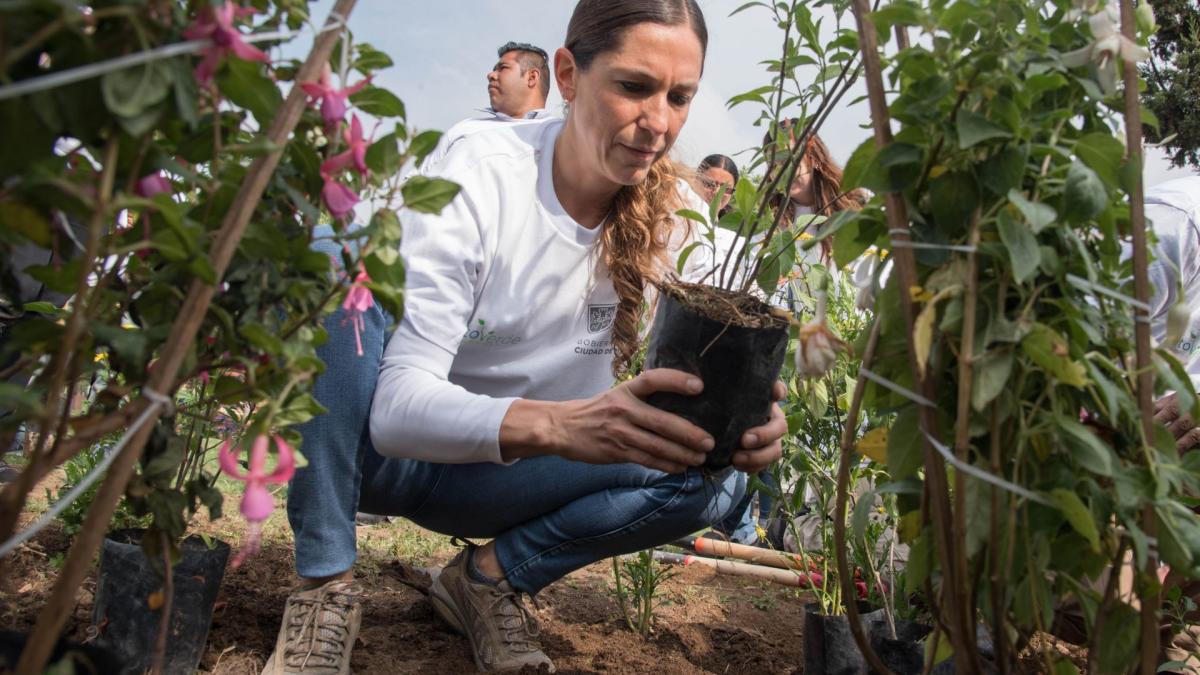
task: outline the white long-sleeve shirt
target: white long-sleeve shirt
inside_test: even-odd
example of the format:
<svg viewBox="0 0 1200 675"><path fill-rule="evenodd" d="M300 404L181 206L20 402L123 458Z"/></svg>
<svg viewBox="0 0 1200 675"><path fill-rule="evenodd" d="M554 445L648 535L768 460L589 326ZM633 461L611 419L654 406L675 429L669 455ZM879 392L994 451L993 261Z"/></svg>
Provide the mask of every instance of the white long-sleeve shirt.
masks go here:
<svg viewBox="0 0 1200 675"><path fill-rule="evenodd" d="M1166 340L1168 311L1180 301L1191 315L1180 341L1172 346L1196 385L1200 386L1200 284L1200 177L1193 176L1168 181L1147 190L1145 196L1146 217L1156 236L1155 256L1148 268L1148 274L1154 293L1151 299L1151 335L1156 344L1161 344Z"/></svg>
<svg viewBox="0 0 1200 675"><path fill-rule="evenodd" d="M556 401L591 397L613 385L611 327L619 300L594 245L602 227L584 228L567 214L556 195L552 177L553 149L564 122L556 118L486 129L458 140L438 166L438 174L461 185L461 193L438 215L404 212L404 235L401 250L407 275L405 313L385 351L369 424L374 446L381 454L446 463L502 462L498 439L501 422L513 402L521 398ZM712 250L702 246L689 256L683 278L696 278L712 265ZM682 180L679 188L691 209L701 204ZM670 248L676 253L686 245L682 222Z"/></svg>

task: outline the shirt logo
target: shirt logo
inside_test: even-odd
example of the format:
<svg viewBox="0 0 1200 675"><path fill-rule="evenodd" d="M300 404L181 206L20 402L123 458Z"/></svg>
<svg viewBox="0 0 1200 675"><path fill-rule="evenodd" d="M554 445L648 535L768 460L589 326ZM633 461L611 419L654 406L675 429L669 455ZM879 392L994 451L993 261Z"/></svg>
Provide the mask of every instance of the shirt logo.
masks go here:
<svg viewBox="0 0 1200 675"><path fill-rule="evenodd" d="M588 325L587 329L589 333L598 333L606 331L612 326L615 316L617 304L608 304L602 305L590 304L588 307Z"/></svg>

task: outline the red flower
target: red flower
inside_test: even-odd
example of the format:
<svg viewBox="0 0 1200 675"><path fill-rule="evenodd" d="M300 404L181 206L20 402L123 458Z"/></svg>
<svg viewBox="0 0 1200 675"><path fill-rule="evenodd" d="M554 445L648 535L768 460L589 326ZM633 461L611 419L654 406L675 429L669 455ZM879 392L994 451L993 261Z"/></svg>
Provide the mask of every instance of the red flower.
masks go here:
<svg viewBox="0 0 1200 675"><path fill-rule="evenodd" d="M349 96L359 91L371 81L370 76L352 86L336 90L331 83L332 77L329 65L325 63L320 78L317 83L301 83L301 88L310 98L312 102L319 103L319 107L323 120L327 126L332 126L343 119L349 105L348 100Z"/></svg>
<svg viewBox="0 0 1200 675"><path fill-rule="evenodd" d="M353 212L355 206L359 201L358 195L350 188L337 182L330 177L326 177L322 193L322 198L331 215L336 220L342 220Z"/></svg>
<svg viewBox="0 0 1200 675"><path fill-rule="evenodd" d="M270 59L265 53L243 41L241 34L232 24L238 18L255 14L257 10L236 6L232 0L227 0L218 7L208 6L202 9L195 20L182 34L189 40L208 39L212 44L203 50L204 58L195 70L195 76L202 83L210 82L224 56L229 53L240 59L269 63Z"/></svg>

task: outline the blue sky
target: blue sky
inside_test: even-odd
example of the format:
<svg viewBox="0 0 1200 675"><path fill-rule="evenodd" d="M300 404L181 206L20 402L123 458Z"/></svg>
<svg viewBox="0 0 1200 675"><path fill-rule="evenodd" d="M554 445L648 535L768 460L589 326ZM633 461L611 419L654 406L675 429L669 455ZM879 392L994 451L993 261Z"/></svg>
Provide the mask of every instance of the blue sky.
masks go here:
<svg viewBox="0 0 1200 675"><path fill-rule="evenodd" d="M510 40L532 42L552 53L562 42L574 2L567 0L359 0L349 22L356 40L367 42L390 55L396 65L380 74L378 81L404 99L410 123L422 129L444 129L487 105L485 75L496 59L496 47ZM710 42L704 79L674 153L677 159L691 165L709 153L733 154L760 142L764 130L753 125L759 111L751 104L728 110L724 104L729 97L768 82L760 61L776 56L781 37L764 10L755 8L733 17L727 16L743 0L699 0L709 25ZM869 135L866 101L852 105L844 103L830 118L821 134L839 161L844 162L856 146ZM1170 171L1161 154L1151 149L1145 179L1148 186L1184 172ZM321 20L333 4L327 0L312 3L314 20ZM556 108L562 101L553 90L549 104ZM826 13L827 28L837 19ZM845 97L846 102L858 97L862 90Z"/></svg>

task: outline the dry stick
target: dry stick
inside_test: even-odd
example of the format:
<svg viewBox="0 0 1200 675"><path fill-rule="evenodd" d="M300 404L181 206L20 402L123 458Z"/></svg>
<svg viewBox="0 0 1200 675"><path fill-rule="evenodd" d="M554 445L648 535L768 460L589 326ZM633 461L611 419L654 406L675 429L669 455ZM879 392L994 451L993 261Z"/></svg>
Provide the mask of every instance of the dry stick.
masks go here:
<svg viewBox="0 0 1200 675"><path fill-rule="evenodd" d="M974 349L978 283L976 248L979 243L980 212L977 207L971 218L968 240L970 250L967 254L967 286L963 304L963 319L959 353L959 380L955 430L955 455L961 461L966 463L970 447L970 437L969 428L972 386L974 371ZM968 585L968 568L965 543L967 538L966 509L967 476L961 471L956 471L954 479L954 540L958 543L956 560L960 594L964 597L969 597L974 584ZM971 645L976 643L975 621L971 621L961 627L966 633Z"/></svg>
<svg viewBox="0 0 1200 675"><path fill-rule="evenodd" d="M1135 60L1125 60L1123 64L1126 141L1130 161L1136 168L1130 202L1135 298L1145 306L1150 296L1147 272L1148 262L1144 207L1142 133L1139 95L1139 78ZM1158 559L1153 551L1147 555L1144 572L1148 580L1141 583L1141 671L1143 675L1151 675L1156 672L1159 643L1158 615L1161 599L1157 578ZM1151 354L1149 314L1139 307L1136 311L1135 332L1138 406L1141 416L1143 439L1148 445L1154 437L1153 400L1154 374ZM1132 42L1136 40L1135 11L1132 0L1122 0L1120 4L1121 30L1124 38ZM1156 536L1156 520L1153 508L1148 505L1143 510L1143 528L1149 537ZM1153 464L1149 459L1152 448L1146 449L1148 463L1153 472Z"/></svg>
<svg viewBox="0 0 1200 675"><path fill-rule="evenodd" d="M845 512L848 500L851 454L866 386L866 376L860 371L842 432L841 443L841 453L836 484L835 510L833 515L836 564L849 626L854 639L872 671L883 675L892 675L892 671L884 664L871 645L863 630L860 620L856 600L857 596L847 557ZM861 369L868 369L873 363L883 318L876 314L862 358Z"/></svg>
<svg viewBox="0 0 1200 675"><path fill-rule="evenodd" d="M928 498L933 520L936 542L943 565L943 593L949 592L948 633L953 648L957 672L967 675L974 675L980 672L976 645L966 638L968 631L963 627L975 619L966 604L967 600L959 591L959 571L955 562L958 545L952 534L952 517L945 464L930 443L930 437L937 438L936 418L926 406L918 406L918 418L923 434L924 465L926 470L925 494ZM912 338L914 311L910 290L916 283L915 260L911 248L903 245L911 240L905 202L901 194L889 192L886 197L888 223L896 268L900 283L900 302L906 329L910 368L917 387L926 398L935 398L930 381L922 375L918 366ZM867 16L870 10L867 0L852 0L857 24L876 144L881 151L892 142L875 26Z"/></svg>
<svg viewBox="0 0 1200 675"><path fill-rule="evenodd" d="M1098 640L1102 632L1107 614L1114 598L1127 548L1128 541L1122 536L1117 552L1110 569L1110 574L1100 604L1097 609L1096 618L1088 644L1087 655L1087 671L1089 675L1098 675L1099 662L1098 657Z"/></svg>
<svg viewBox="0 0 1200 675"><path fill-rule="evenodd" d="M165 661L173 604L174 587L173 582L173 569L170 556L170 548L165 531L160 531L160 544L162 548L164 571L163 604L160 608L162 612L151 671L151 675L162 675Z"/></svg>
<svg viewBox="0 0 1200 675"><path fill-rule="evenodd" d="M105 480L97 492L85 521L72 547L47 604L41 613L17 668L17 675L34 675L43 671L53 646L69 614L75 593L90 568L92 559L138 459L154 427L149 423L143 426L113 463ZM222 278L245 231L247 225L282 155L283 150L306 105L305 96L300 87L293 87L272 121L267 138L277 150L255 160L246 174L236 198L215 238L210 255L216 279ZM162 393L173 391L176 375L193 343L215 291L214 287L197 280L192 285L166 343L167 347L145 388ZM298 73L297 82L316 82L323 64L327 62L342 31L330 30L318 34L311 52ZM338 0L325 24L347 19L357 0Z"/></svg>

